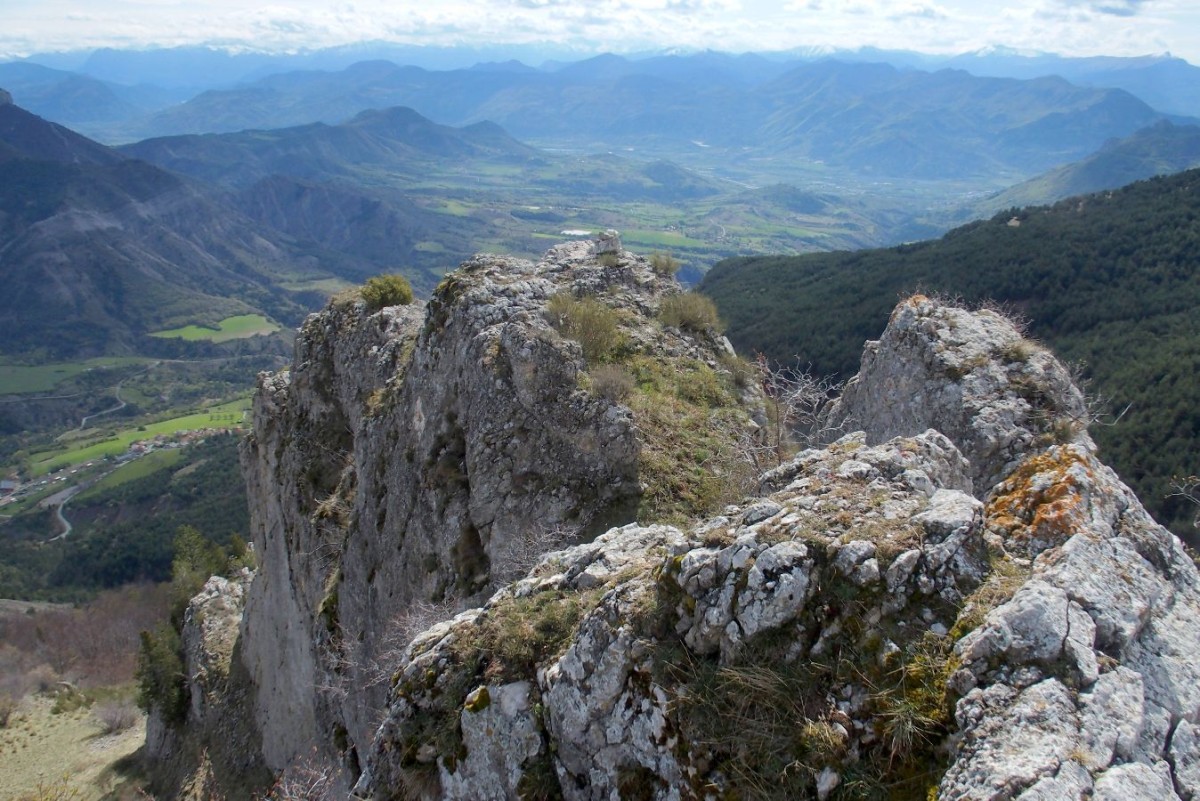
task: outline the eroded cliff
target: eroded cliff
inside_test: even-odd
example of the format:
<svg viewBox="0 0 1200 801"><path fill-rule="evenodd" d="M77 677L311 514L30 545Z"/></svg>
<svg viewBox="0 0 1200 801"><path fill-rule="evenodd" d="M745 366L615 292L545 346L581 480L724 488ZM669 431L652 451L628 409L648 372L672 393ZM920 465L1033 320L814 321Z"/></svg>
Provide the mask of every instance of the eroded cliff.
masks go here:
<svg viewBox="0 0 1200 801"><path fill-rule="evenodd" d="M867 430L806 452L763 478L769 493L686 529L626 526L591 544L547 556L527 578L498 592L487 604L429 630L412 642L358 791L375 798L756 798L1187 799L1197 793L1195 725L1199 623L1196 568L1176 538L1153 522L1115 475L1097 460L1083 426L1087 406L1060 364L993 312L969 312L917 297L900 304L880 342L868 343L863 369L832 416L860 420Z"/></svg>
<svg viewBox="0 0 1200 801"><path fill-rule="evenodd" d="M381 716L392 672L421 615L448 614L527 570L541 550L591 538L612 525L634 521L647 483L662 483L664 470L651 456L671 462L680 448L643 424L657 416L638 414L602 385L603 365L619 362L626 397L642 384L662 392L662 402L701 412L703 441L715 449L726 447L750 422L721 358L729 358L727 342L710 331L665 327L655 319L661 299L681 293L674 279L655 271L647 261L616 249L603 255L589 242L555 247L540 263L480 256L447 277L425 304L369 310L355 298L336 301L300 329L292 371L262 378L255 406L255 432L244 450L256 546L263 564L248 594L242 631L243 657L252 676L266 762L277 770L314 751L354 776Z"/></svg>
<svg viewBox="0 0 1200 801"><path fill-rule="evenodd" d="M372 309L350 298L306 322L291 375L263 376L245 454L261 565L248 593L236 652L249 677L247 714L262 737L264 763L277 773L306 760L337 776L332 793L384 799L654 799L735 798L1190 799L1200 792L1200 575L1179 541L1152 520L1116 475L1099 461L1087 432L1088 404L1061 364L992 311L968 311L918 296L901 303L825 423L848 433L748 481L759 395L721 338L700 325L663 325L661 312L680 289L643 259L578 243L554 248L539 264L481 256L446 278L428 305ZM616 322L600 345L565 318L586 310Z"/></svg>

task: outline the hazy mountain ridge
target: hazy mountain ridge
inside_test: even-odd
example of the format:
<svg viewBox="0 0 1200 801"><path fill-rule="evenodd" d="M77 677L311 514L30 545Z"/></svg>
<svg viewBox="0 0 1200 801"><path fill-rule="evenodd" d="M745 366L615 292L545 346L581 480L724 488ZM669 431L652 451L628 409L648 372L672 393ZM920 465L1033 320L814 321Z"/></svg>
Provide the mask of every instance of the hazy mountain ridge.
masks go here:
<svg viewBox="0 0 1200 801"><path fill-rule="evenodd" d="M148 140L118 148L122 152L174 171L239 189L271 174L285 174L304 179L317 180L362 173L374 167L395 167L427 159L487 159L495 161L518 161L537 158L537 151L509 137L502 129L485 122L466 128L453 128L436 124L406 107L364 110L346 123L335 125L318 123L292 128L246 131L239 133L180 136Z"/></svg>
<svg viewBox="0 0 1200 801"><path fill-rule="evenodd" d="M360 64L338 73L296 73L274 76L238 89L208 92L153 118L146 131L229 131L344 119L369 106L406 105L435 120L458 126L490 119L520 138L559 139L602 138L610 143L644 144L647 138L686 146L695 139L708 144L784 153L884 175L948 178L1043 169L1085 156L1109 138L1124 136L1164 116L1121 90L1084 89L1053 78L1026 81L975 77L960 71L901 71L886 65L827 61L801 65L782 75L752 85L730 70L715 69L707 79L687 80L641 71L643 63L601 56L551 73L464 71L435 72L377 62Z"/></svg>
<svg viewBox="0 0 1200 801"><path fill-rule="evenodd" d="M277 285L286 276L315 270L283 235L273 234L219 203L183 179L144 162L132 159L9 104L0 106L0 137L10 157L0 162L0 249L9 289L0 300L0 326L7 353L36 352L57 357L134 352L150 343L138 339L148 332L193 322L213 323L231 314L262 313L286 321L296 321L303 308Z"/></svg>
<svg viewBox="0 0 1200 801"><path fill-rule="evenodd" d="M1139 131L1126 138L1108 142L1097 152L1080 161L1053 170L1048 173L1018 184L972 207L968 216L975 217L988 216L1006 208L1051 203L1072 196L1119 188L1131 183L1158 175L1172 174L1200 166L1200 127L1175 125L1165 120Z"/></svg>

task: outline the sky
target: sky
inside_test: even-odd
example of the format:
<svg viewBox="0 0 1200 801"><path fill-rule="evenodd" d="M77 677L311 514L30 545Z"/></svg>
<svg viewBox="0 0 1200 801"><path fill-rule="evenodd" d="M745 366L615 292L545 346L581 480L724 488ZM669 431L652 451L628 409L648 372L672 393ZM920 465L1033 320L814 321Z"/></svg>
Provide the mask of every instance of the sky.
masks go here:
<svg viewBox="0 0 1200 801"><path fill-rule="evenodd" d="M786 50L797 47L877 47L949 54L999 46L1072 55L1141 55L1168 52L1200 65L1200 3L1195 0L819 0L437 0L204 0L0 0L0 56L101 47L134 48L196 44L274 51L297 51L362 41L378 40L423 45L475 45L551 43L572 48L582 53L711 48L730 52Z"/></svg>

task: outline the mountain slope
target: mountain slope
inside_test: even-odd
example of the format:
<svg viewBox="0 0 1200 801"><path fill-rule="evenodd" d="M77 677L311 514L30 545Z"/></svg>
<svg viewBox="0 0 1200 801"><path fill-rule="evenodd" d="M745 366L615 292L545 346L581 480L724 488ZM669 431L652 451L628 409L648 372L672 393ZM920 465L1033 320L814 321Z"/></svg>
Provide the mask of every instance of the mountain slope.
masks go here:
<svg viewBox="0 0 1200 801"><path fill-rule="evenodd" d="M16 105L9 94L6 103L4 96L0 94L0 140L6 147L7 155L0 154L0 161L16 158L57 162L67 164L112 165L125 160L120 154L55 123L48 122Z"/></svg>
<svg viewBox="0 0 1200 801"><path fill-rule="evenodd" d="M233 187L244 187L268 175L283 174L310 180L361 174L378 167L417 173L420 164L431 159L487 159L493 161L520 161L535 158L537 151L514 140L493 124L481 123L460 129L437 125L408 108L398 107L364 111L346 123L334 126L320 123L268 131L257 130L238 133L182 136L148 140L119 148L123 153L184 174Z"/></svg>
<svg viewBox="0 0 1200 801"><path fill-rule="evenodd" d="M1094 391L1107 399L1111 417L1128 408L1116 425L1093 429L1106 458L1146 499L1154 512L1181 532L1190 528L1191 514L1178 499L1163 499L1170 476L1196 473L1195 453L1200 452L1200 409L1196 407L1194 378L1200 368L1200 331L1195 310L1200 307L1200 171L1142 182L1115 191L1066 200L1056 205L1011 212L954 230L940 239L883 250L727 260L715 266L700 284L729 321L729 338L744 352L762 351L776 361L810 364L816 373L852 374L862 340L881 328L897 297L914 291L937 292L975 302L990 300L1007 304L1030 320L1030 331L1067 358L1085 364Z"/></svg>
<svg viewBox="0 0 1200 801"><path fill-rule="evenodd" d="M0 333L6 354L35 354L60 358L109 353L128 353L156 345L143 334L190 323L212 324L230 315L257 313L292 322L303 310L277 283L300 272L314 272L285 237L260 229L182 179L143 162L131 159L9 104L0 108L0 260L4 267L6 291L0 299Z"/></svg>
<svg viewBox="0 0 1200 801"><path fill-rule="evenodd" d="M1096 153L1081 161L1058 168L1046 174L1014 186L972 207L970 218L989 216L1005 209L1022 206L1051 203L1072 196L1116 188L1158 175L1171 174L1200 166L1200 126L1177 126L1163 120L1126 138L1108 142Z"/></svg>
<svg viewBox="0 0 1200 801"><path fill-rule="evenodd" d="M928 178L1027 172L1080 158L1113 136L1126 135L1160 117L1151 108L1127 93L1109 90L1082 89L1055 78L1023 81L974 77L962 71L944 70L933 73L900 70L881 64L847 64L831 61L800 67L764 88L776 106L763 129L762 141L770 147L861 170Z"/></svg>
<svg viewBox="0 0 1200 801"><path fill-rule="evenodd" d="M1072 58L1043 53L1030 55L1002 48L992 48L954 57L945 62L947 66L966 70L976 75L1018 78L1029 78L1058 75L1081 86L1118 88L1130 92L1156 109L1167 113L1200 116L1200 69L1184 60L1167 54L1136 57L1096 57Z"/></svg>
<svg viewBox="0 0 1200 801"><path fill-rule="evenodd" d="M68 125L115 121L130 118L140 114L143 110L124 99L110 86L99 80L73 72L51 69L34 63L15 62L0 64L0 86L5 86L25 108L43 117Z"/></svg>

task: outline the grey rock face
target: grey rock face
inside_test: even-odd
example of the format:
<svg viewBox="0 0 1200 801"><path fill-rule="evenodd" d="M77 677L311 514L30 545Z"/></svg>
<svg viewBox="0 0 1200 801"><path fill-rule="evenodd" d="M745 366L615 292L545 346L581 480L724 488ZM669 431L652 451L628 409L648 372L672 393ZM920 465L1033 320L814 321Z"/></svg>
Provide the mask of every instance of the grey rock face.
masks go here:
<svg viewBox="0 0 1200 801"><path fill-rule="evenodd" d="M484 607L431 630L413 643L396 683L393 705L374 745L357 792L381 799L420 782L422 747L435 764L440 783L426 798L468 798L460 775L476 758L523 769L492 772L488 798L519 798L531 775L552 778L567 799L610 799L634 782L657 799L691 798L696 786L740 792L714 765L719 758L691 739L698 721L681 716L694 690L687 679L700 664L758 678L756 662L747 663L747 649L769 637L798 674L851 646L871 643L879 661L811 688L812 704L840 700L825 712L813 707L808 723L843 739L848 753L880 748L870 722L873 692L864 682L876 674L882 682L924 637L926 628L940 626L944 636L953 620L929 609L974 590L987 567L980 514L961 517L956 559L928 557L945 543L920 544L925 530L914 520L924 512L940 523L949 504L934 505L924 489L910 485L900 464L921 468L924 475L952 475L961 458L944 436L932 432L870 448L852 436L827 451L807 453L793 465L786 488L684 532L672 528L631 526L610 531L594 543L548 556L526 579L497 593ZM484 645L520 599L526 610L541 609L539 598L548 604L583 604L583 612L561 650L517 672ZM536 754L521 736L502 760L493 755L506 746L499 735L470 747L467 740L478 735L469 699L494 689L485 677L497 673L526 682L542 712ZM800 779L796 787L830 795L842 779L831 767ZM466 758L450 758L434 738L459 727ZM870 466L869 475L839 476L839 468L850 459ZM886 584L879 559L887 570L902 563ZM805 719L788 721L789 730L805 727ZM888 609L906 611L885 623Z"/></svg>
<svg viewBox="0 0 1200 801"><path fill-rule="evenodd" d="M864 430L871 444L933 428L950 438L971 463L971 478L983 494L1026 454L1049 441L1067 440L1090 444L1086 431L1088 412L1085 400L1062 365L1043 348L1023 338L1005 318L988 310L971 312L916 295L897 306L881 339L865 346L860 373L849 382L830 416L830 422L850 430Z"/></svg>
<svg viewBox="0 0 1200 801"><path fill-rule="evenodd" d="M185 687L189 705L186 741L178 729L164 721L160 710L152 710L147 723L146 757L157 798L186 797L184 792L175 793L182 784L190 785L191 792L208 797L229 797L268 780L270 775L261 761L261 745L254 722L245 715L246 704L254 692L236 655L238 634L251 574L245 569L231 580L214 575L188 604L181 637ZM196 754L202 754L197 771Z"/></svg>
<svg viewBox="0 0 1200 801"><path fill-rule="evenodd" d="M950 756L937 790L943 799L1166 799L1195 797L1198 758L1193 718L1200 707L1196 661L1200 616L1197 570L1176 539L1152 521L1116 476L1097 461L1085 433L1071 429L1060 444L1013 385L1031 377L1044 381L1042 404L1073 416L1082 402L1056 361L1036 350L1016 364L1005 355L1021 338L989 313L968 314L919 300L901 306L841 408L878 409L888 423L800 455L762 480L771 493L686 530L657 535L636 526L610 532L588 551L563 551L480 610L415 641L358 790L385 799L412 773L402 743L418 754L430 716L468 728L466 702L442 706L437 686L491 689L485 677L512 669L489 653L462 672L461 642L478 641L510 597L580 589L564 576L583 576L604 554L645 554L591 581L587 610L559 649L519 671L542 711L537 755L523 737L503 761L494 756L497 740L477 745L483 759L507 766L491 798L519 798L528 776L552 774L567 799L608 799L635 785L644 798L667 799L746 791L736 776L760 742L752 700L722 695L721 675L778 708L794 696L772 694L797 674L816 684L815 704L794 710L788 732L821 732L830 754L823 763L794 751L803 776L773 776L800 797L835 796L846 772L902 760L894 692L916 704L902 683L888 690L889 677L922 675L954 705L954 715L918 737L943 738ZM441 782L423 797L452 797L462 763L432 746L423 753L436 763ZM924 371L917 388L885 365L906 361ZM854 663L847 673L815 667L841 663L851 653ZM429 688L408 679L425 674L447 683ZM891 425L895 437L872 446Z"/></svg>
<svg viewBox="0 0 1200 801"><path fill-rule="evenodd" d="M617 251L601 265L586 241L553 248L541 262L478 256L447 277L427 303L368 312L362 301L342 300L304 323L291 372L261 377L255 408L255 432L242 452L252 508L253 538L264 564L250 591L242 629L243 657L257 687L256 718L262 730L266 762L278 770L313 750L355 774L380 718L393 669L422 603L449 613L465 598L480 602L502 576L525 574L540 542L589 539L612 525L632 521L643 491L639 460L643 437L629 408L586 390L581 346L551 327L546 304L556 294L593 297L612 310L629 353L652 359L665 354L715 366L725 344L716 337L662 330L654 318L661 297L681 291L673 279L659 277L643 259Z"/></svg>
<svg viewBox="0 0 1200 801"><path fill-rule="evenodd" d="M792 797L837 798L877 776L918 776L944 800L1197 798L1200 757L1200 574L1181 546L1097 458L1084 429L1086 407L1063 367L992 312L969 313L920 298L903 303L834 411L835 422L862 429L764 474L753 495L715 516L674 527L631 523L641 487L638 458L650 441L629 408L587 392L581 348L547 324L545 302L559 292L600 296L620 317L629 349L716 364L724 344L647 323L662 295L677 290L628 253L600 265L587 242L554 248L540 264L481 256L447 279L428 305L367 312L361 304L336 305L305 323L291 374L261 378L254 435L244 450L261 568L248 592L232 666L245 665L266 763L276 771L311 750L340 764L357 797L439 799L756 797L764 786ZM516 545L554 541L562 528L590 535L622 522L590 541L532 559ZM194 718L214 718L207 657L196 652ZM216 620L237 620L213 599L208 600ZM213 631L201 638L219 653L225 640ZM498 590L495 574L524 576Z"/></svg>
<svg viewBox="0 0 1200 801"><path fill-rule="evenodd" d="M611 254L618 255L622 252L622 246L618 230L608 229L600 234L593 244L592 251L595 255Z"/></svg>

